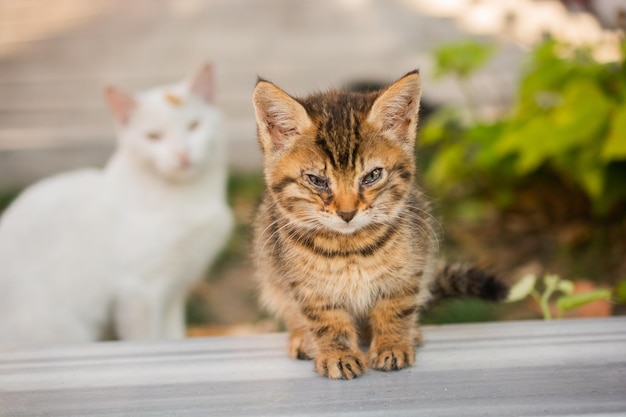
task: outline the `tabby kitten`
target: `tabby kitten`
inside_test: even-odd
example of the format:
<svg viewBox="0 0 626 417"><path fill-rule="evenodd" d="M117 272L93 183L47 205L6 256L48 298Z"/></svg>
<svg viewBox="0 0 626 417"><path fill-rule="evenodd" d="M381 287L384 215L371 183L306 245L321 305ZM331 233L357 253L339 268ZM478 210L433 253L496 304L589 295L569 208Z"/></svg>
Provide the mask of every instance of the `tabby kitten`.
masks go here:
<svg viewBox="0 0 626 417"><path fill-rule="evenodd" d="M369 367L387 372L414 365L416 341L420 340L417 324L419 313L430 300L443 295L473 295L494 300L504 299L508 289L492 277L476 269L457 265L436 268L437 238L427 199L415 182L415 146L421 86L418 71L412 71L379 93L356 93L332 91L312 95L303 99L293 98L270 82L258 80L253 97L258 127L258 139L263 153L266 193L257 218L255 242L262 301L266 307L283 319L290 333L288 350L291 358L314 359L315 370L321 375L336 379L350 379L360 376ZM368 345L367 355L360 349Z"/></svg>

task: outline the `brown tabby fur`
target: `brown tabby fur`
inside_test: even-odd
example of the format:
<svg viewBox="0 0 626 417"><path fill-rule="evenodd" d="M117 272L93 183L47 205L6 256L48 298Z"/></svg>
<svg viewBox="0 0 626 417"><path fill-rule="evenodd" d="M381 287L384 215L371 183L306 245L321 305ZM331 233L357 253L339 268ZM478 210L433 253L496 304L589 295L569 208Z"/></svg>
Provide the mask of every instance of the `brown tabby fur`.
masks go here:
<svg viewBox="0 0 626 417"><path fill-rule="evenodd" d="M255 244L262 300L266 307L283 319L290 333L288 352L293 358L313 359L317 373L336 379L351 379L361 375L368 367L388 371L414 365L415 345L420 339L417 323L419 312L432 297L454 293L479 295L495 299L502 298L507 290L490 276L474 269L474 283L467 282L464 266L447 267L437 274L434 259L437 249L437 238L427 199L415 182L415 146L420 94L420 79L417 71L412 71L382 91L368 94L332 91L294 99L271 83L259 79L254 94L259 143L263 152L266 193L257 218ZM367 355L363 353L361 346L368 346ZM450 283L450 279L458 280L459 284Z"/></svg>

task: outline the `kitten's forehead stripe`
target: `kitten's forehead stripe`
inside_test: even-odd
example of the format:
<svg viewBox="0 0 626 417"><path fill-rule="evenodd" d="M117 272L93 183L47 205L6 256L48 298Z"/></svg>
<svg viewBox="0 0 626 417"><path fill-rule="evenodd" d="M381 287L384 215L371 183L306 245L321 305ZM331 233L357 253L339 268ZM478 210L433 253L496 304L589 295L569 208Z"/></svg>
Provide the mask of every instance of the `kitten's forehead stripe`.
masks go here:
<svg viewBox="0 0 626 417"><path fill-rule="evenodd" d="M370 108L373 101L372 96L360 94L346 94L332 93L328 95L321 95L313 96L303 103L309 113L323 121L318 126L318 130L315 142L327 156L334 169L355 170L361 142L361 121L366 115Z"/></svg>
<svg viewBox="0 0 626 417"><path fill-rule="evenodd" d="M321 136L319 131L315 141L316 145L321 149L328 158L333 168L337 168L338 165L333 152L329 146L327 139L322 135Z"/></svg>

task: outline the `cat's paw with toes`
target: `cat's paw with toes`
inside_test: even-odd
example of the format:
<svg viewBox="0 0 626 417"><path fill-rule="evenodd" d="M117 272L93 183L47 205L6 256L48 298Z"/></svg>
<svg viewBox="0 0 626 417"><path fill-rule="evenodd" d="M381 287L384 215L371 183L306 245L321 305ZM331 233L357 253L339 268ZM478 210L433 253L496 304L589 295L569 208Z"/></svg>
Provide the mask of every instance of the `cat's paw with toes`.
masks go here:
<svg viewBox="0 0 626 417"><path fill-rule="evenodd" d="M290 336L288 346L288 352L290 357L294 359L303 360L309 360L313 359L314 355L314 350L310 341L305 335L299 332L293 332Z"/></svg>
<svg viewBox="0 0 626 417"><path fill-rule="evenodd" d="M314 361L316 373L331 379L341 379L350 380L360 376L366 371L366 362L364 356L361 352L328 352L318 354Z"/></svg>
<svg viewBox="0 0 626 417"><path fill-rule="evenodd" d="M372 351L370 354L370 364L373 369L385 371L392 371L401 369L412 366L415 361L415 349L411 344L406 346L385 347Z"/></svg>

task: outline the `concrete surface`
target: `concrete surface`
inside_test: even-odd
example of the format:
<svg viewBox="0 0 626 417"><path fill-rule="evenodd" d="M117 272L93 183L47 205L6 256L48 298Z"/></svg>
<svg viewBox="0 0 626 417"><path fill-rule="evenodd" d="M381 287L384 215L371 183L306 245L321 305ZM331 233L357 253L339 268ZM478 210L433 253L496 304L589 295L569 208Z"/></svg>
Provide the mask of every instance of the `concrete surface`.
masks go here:
<svg viewBox="0 0 626 417"><path fill-rule="evenodd" d="M602 416L625 416L626 410L626 317L600 319L509 322L464 325L428 326L424 328L425 346L419 349L415 366L405 370L387 373L371 371L353 381L333 381L317 376L310 361L292 360L286 355L286 334L190 339L176 342L110 343L21 351L0 351L0 415L15 417L46 415L50 417L139 416L336 416L425 417Z"/></svg>

